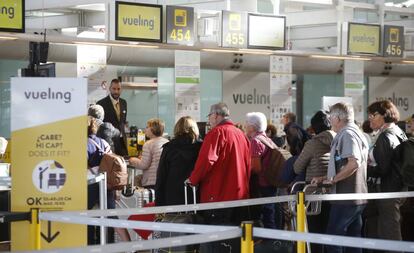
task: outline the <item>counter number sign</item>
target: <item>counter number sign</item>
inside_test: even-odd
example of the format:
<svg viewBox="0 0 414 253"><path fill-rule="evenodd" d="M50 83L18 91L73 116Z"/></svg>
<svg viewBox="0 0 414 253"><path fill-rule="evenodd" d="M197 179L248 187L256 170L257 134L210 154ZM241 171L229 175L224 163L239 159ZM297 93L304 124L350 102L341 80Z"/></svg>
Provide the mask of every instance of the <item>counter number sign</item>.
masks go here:
<svg viewBox="0 0 414 253"><path fill-rule="evenodd" d="M194 9L190 7L167 6L167 43L175 44L186 45L190 46L194 44Z"/></svg>
<svg viewBox="0 0 414 253"><path fill-rule="evenodd" d="M242 48L246 48L247 44L247 14L238 12L222 11L222 47Z"/></svg>
<svg viewBox="0 0 414 253"><path fill-rule="evenodd" d="M386 57L403 57L404 45L404 27L400 26L385 25L384 28L384 36L383 55Z"/></svg>

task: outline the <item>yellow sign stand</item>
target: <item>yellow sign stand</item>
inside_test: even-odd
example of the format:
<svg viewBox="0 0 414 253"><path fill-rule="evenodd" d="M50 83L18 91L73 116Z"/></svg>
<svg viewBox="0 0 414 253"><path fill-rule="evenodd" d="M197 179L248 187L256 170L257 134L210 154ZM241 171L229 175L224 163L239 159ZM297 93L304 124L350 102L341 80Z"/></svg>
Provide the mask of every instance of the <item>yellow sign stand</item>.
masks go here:
<svg viewBox="0 0 414 253"><path fill-rule="evenodd" d="M86 160L87 152L86 148L87 138L86 112L87 84L86 79L64 78L12 78L11 86L12 132L12 177L11 210L15 212L28 212L32 210L46 211L71 210L85 210L87 199ZM12 250L52 249L66 247L81 247L86 245L86 226L45 221L39 223L36 212L31 222L14 222L11 227L11 244ZM33 112L37 113L35 118Z"/></svg>

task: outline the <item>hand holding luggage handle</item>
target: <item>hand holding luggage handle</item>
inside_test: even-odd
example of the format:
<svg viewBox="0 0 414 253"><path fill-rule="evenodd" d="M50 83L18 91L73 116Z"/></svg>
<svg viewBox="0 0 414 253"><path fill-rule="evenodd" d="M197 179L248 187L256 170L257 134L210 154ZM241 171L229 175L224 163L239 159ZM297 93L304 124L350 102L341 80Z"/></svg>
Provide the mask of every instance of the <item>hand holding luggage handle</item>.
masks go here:
<svg viewBox="0 0 414 253"><path fill-rule="evenodd" d="M193 203L194 205L197 204L196 197L196 186L193 186L191 185L186 182L184 182L184 187L185 203L186 207L188 204L188 197L187 188L189 185L192 189L193 195ZM194 211L195 215L197 212L195 209Z"/></svg>

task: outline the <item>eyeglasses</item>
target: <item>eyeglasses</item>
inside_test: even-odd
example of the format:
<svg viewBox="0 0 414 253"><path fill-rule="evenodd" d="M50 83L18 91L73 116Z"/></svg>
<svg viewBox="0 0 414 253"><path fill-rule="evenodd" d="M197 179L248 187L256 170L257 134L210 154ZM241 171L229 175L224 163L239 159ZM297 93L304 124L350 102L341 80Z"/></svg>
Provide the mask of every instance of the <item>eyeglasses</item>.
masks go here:
<svg viewBox="0 0 414 253"><path fill-rule="evenodd" d="M374 119L376 116L377 115L380 113L376 112L372 114L370 114L368 116L369 119Z"/></svg>
<svg viewBox="0 0 414 253"><path fill-rule="evenodd" d="M214 112L212 112L208 114L207 117L208 118L212 115L217 113Z"/></svg>

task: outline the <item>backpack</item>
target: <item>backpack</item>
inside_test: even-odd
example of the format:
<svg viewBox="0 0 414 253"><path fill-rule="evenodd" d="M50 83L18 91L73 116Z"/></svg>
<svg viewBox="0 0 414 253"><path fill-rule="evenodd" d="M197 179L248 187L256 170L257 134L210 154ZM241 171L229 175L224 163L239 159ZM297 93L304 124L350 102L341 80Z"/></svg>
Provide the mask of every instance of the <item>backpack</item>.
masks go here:
<svg viewBox="0 0 414 253"><path fill-rule="evenodd" d="M103 155L101 161L99 165L99 172L106 172L107 178L107 186L109 190L121 190L126 186L128 182L128 178L127 165L123 157L117 155L112 153L108 153L103 150L92 138L91 141Z"/></svg>
<svg viewBox="0 0 414 253"><path fill-rule="evenodd" d="M414 187L414 138L412 137L398 145L395 149L395 158L394 158L399 168L402 178L404 185L408 186L409 187Z"/></svg>
<svg viewBox="0 0 414 253"><path fill-rule="evenodd" d="M291 157L291 154L287 151L283 149L279 148L269 139L262 136L258 136L258 139L265 145L269 148L267 155L268 157L265 158L269 159L267 167L262 167L266 181L271 185L275 187L285 187L286 185L281 179L282 172L284 163L287 159Z"/></svg>

